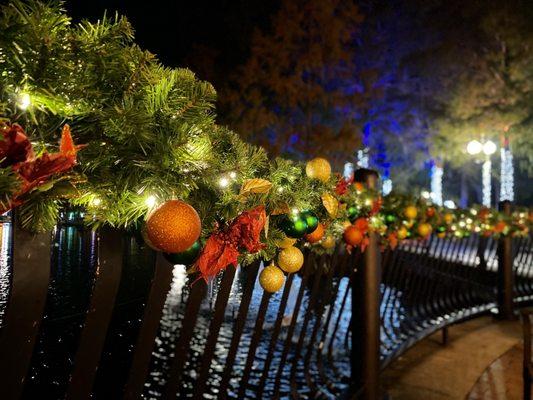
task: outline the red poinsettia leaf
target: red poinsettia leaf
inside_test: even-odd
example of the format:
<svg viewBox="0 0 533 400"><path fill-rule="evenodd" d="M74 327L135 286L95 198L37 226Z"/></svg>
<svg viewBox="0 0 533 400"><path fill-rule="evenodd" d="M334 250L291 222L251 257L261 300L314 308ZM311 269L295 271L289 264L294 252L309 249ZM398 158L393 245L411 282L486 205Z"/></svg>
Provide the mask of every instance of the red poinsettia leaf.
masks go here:
<svg viewBox="0 0 533 400"><path fill-rule="evenodd" d="M239 253L239 249L243 247L250 253L255 253L266 246L260 242L260 234L266 222L266 215L264 206L260 206L252 210L244 212L236 218L228 228L223 231L214 233L209 237L203 250L195 264L200 272L202 278L207 281L223 270L229 265L237 266Z"/></svg>
<svg viewBox="0 0 533 400"><path fill-rule="evenodd" d="M21 177L28 182L29 185L34 186L36 181L38 185L43 182L52 175L58 173L71 169L76 163L76 155L78 147L74 145L71 135L69 125L63 127L59 153L50 154L45 152L40 157L34 158L18 164L14 166L14 170L18 172Z"/></svg>
<svg viewBox="0 0 533 400"><path fill-rule="evenodd" d="M259 241L261 232L264 228L266 221L266 215L264 206L260 206L252 210L242 213L233 223L230 230L230 238L237 240L240 246L246 248L247 252L254 253L265 247L265 245Z"/></svg>
<svg viewBox="0 0 533 400"><path fill-rule="evenodd" d="M344 178L346 177L340 176L335 188L335 190L336 194L341 195L345 194L347 191L349 186L353 183L354 179L354 175L352 173L351 175L348 179Z"/></svg>
<svg viewBox="0 0 533 400"><path fill-rule="evenodd" d="M21 126L17 124L14 124L10 126L6 124L2 130L3 139L0 143L0 167L3 168L13 165L20 162L23 162L34 157L32 146Z"/></svg>
<svg viewBox="0 0 533 400"><path fill-rule="evenodd" d="M195 265L197 266L203 279L207 281L211 278L217 275L220 271L225 269L230 263L237 267L237 260L239 253L237 249L226 241L224 239L224 234L219 232L211 235L207 241Z"/></svg>
<svg viewBox="0 0 533 400"><path fill-rule="evenodd" d="M22 197L36 187L45 183L50 176L69 170L76 164L76 156L77 150L83 146L75 146L68 125L63 126L59 152L51 154L45 152L40 157L35 157L31 144L28 140L21 127L15 124L7 130L4 130L4 141L0 143L0 154L4 155L5 160L19 160L16 162L8 165L12 165L13 170L17 173L22 182L21 188L10 200L10 209L23 203Z"/></svg>

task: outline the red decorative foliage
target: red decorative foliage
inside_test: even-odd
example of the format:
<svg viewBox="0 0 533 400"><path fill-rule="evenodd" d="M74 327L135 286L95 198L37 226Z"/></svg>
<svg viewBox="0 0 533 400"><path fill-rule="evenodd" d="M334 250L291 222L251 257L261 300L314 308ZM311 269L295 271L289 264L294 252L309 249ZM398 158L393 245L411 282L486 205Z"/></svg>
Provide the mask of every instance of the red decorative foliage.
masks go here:
<svg viewBox="0 0 533 400"><path fill-rule="evenodd" d="M255 253L266 246L260 242L260 234L264 227L266 222L266 215L264 206L259 206L251 210L246 211L239 215L226 229L214 232L209 238L196 263L203 279L207 281L229 265L237 266L240 247L244 248L250 253Z"/></svg>
<svg viewBox="0 0 533 400"><path fill-rule="evenodd" d="M359 230L363 232L363 235L368 230L369 224L367 219L365 218L359 218L354 222L354 226Z"/></svg>
<svg viewBox="0 0 533 400"><path fill-rule="evenodd" d="M382 199L383 198L379 197L373 201L372 208L370 212L370 215L374 215L378 213L380 211L382 204Z"/></svg>
<svg viewBox="0 0 533 400"><path fill-rule="evenodd" d="M34 158L34 154L32 149L32 145L26 136L22 127L16 123L12 125L4 125L2 131L3 137L3 141L0 142L0 167L3 168L25 161L28 159Z"/></svg>
<svg viewBox="0 0 533 400"><path fill-rule="evenodd" d="M11 167L18 175L22 182L22 185L20 189L11 200L9 208L0 210L3 213L14 207L23 203L21 197L34 188L45 183L50 176L69 170L76 164L76 153L81 146L75 146L72 139L69 126L65 125L63 128L59 152L51 154L44 152L40 157L35 157L31 144L21 127L16 124L6 127L3 131L4 140L0 144L0 157L3 159L0 165L1 168Z"/></svg>
<svg viewBox="0 0 533 400"><path fill-rule="evenodd" d="M354 175L352 174L349 179L346 179L342 176L340 176L335 188L335 191L337 195L341 195L345 194L348 190L348 187L353 183L354 179Z"/></svg>

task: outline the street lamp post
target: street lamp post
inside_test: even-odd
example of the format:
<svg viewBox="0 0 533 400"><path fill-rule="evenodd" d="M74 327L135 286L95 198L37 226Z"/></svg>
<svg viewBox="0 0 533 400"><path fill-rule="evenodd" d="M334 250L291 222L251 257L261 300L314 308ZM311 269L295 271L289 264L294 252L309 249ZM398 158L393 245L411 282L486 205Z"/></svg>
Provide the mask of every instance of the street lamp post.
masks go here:
<svg viewBox="0 0 533 400"><path fill-rule="evenodd" d="M490 140L483 143L476 140L473 140L468 143L467 148L467 152L472 155L477 155L481 153L485 154L485 159L482 166L482 204L487 207L491 207L491 161L490 156L496 152L497 148L496 144Z"/></svg>

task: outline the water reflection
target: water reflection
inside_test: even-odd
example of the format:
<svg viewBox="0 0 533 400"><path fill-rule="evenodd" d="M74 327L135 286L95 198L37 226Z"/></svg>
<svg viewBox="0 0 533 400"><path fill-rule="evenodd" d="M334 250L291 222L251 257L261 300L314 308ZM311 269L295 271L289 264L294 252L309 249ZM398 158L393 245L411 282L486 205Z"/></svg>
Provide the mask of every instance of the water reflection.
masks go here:
<svg viewBox="0 0 533 400"><path fill-rule="evenodd" d="M0 328L2 327L9 297L11 278L11 270L10 266L11 252L12 226L8 216L2 216L0 222Z"/></svg>

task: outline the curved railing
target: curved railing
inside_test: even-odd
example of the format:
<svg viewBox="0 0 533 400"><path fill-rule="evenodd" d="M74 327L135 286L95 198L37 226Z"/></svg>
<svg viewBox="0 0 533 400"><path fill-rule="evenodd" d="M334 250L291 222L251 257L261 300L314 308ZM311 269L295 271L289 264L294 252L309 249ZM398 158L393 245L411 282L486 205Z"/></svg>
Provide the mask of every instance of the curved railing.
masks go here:
<svg viewBox="0 0 533 400"><path fill-rule="evenodd" d="M379 315L381 328L380 352L382 368L417 341L446 326L502 307L502 275L503 245L512 250L513 297L516 305L529 301L533 292L532 237L515 238L511 245L474 235L461 239L441 239L434 237L427 241L407 243L381 253L370 245L366 253L347 254L341 246L332 256L307 254L305 265L299 273L288 276L282 290L272 295L264 292L256 280L263 264L259 262L242 268L229 267L210 284L200 281L193 283L182 266L172 266L133 236L107 228L97 234L68 223L59 225L53 235L30 235L14 228L8 222L3 225L3 245L0 257L0 374L4 398L36 398L45 393L48 397L73 399L94 398L217 398L340 398L348 392L357 392L361 381L368 386L368 376L360 376L361 346L351 346L373 330L365 328L368 288L362 286L363 275L374 258L382 267Z"/></svg>
<svg viewBox="0 0 533 400"><path fill-rule="evenodd" d="M433 236L428 242L417 242L401 245L396 251L385 253L383 260L383 294L381 306L381 355L384 366L414 343L439 329L468 318L492 311L496 311L498 303L498 272L497 241L473 235L468 238L460 239L440 239ZM514 258L513 268L514 282L514 301L518 304L530 300L533 293L532 237L520 237L513 240Z"/></svg>

